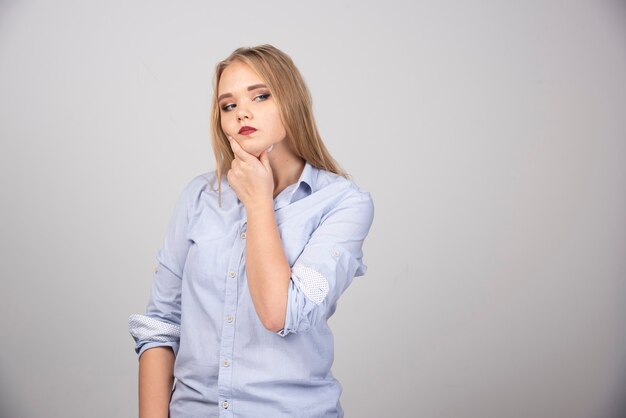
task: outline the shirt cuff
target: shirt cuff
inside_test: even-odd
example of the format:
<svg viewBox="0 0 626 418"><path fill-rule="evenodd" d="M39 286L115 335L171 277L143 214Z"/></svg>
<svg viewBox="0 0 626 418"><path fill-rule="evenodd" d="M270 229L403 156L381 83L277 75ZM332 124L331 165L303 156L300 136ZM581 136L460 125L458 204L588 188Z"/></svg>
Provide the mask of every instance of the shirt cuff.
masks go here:
<svg viewBox="0 0 626 418"><path fill-rule="evenodd" d="M135 351L140 356L142 352L149 348L160 345L172 347L176 355L180 338L180 326L172 323L161 320L145 315L138 314L134 314L129 317L128 321L129 331L136 343Z"/></svg>
<svg viewBox="0 0 626 418"><path fill-rule="evenodd" d="M144 352L149 349L157 347L171 347L173 351L175 356L177 355L179 346L179 342L147 342L136 348L137 356L139 359Z"/></svg>
<svg viewBox="0 0 626 418"><path fill-rule="evenodd" d="M289 284L287 300L285 323L283 329L277 332L278 335L284 337L290 333L302 332L310 329L312 319L313 311L321 300L317 299L315 303L307 296L311 296L310 288L304 287L305 286L298 276L293 273ZM319 298L319 293L316 298Z"/></svg>

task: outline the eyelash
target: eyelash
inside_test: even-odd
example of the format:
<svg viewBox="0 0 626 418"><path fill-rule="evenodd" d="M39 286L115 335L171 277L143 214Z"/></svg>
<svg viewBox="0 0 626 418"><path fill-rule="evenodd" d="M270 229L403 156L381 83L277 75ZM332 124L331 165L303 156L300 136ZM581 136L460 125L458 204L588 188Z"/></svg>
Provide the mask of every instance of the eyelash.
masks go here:
<svg viewBox="0 0 626 418"><path fill-rule="evenodd" d="M265 93L257 96L253 99L255 100L258 98L263 98L263 99L259 101L264 101L268 99L271 95L270 93ZM231 106L234 106L231 104L220 107L223 110L221 111L228 112L233 109L227 109Z"/></svg>

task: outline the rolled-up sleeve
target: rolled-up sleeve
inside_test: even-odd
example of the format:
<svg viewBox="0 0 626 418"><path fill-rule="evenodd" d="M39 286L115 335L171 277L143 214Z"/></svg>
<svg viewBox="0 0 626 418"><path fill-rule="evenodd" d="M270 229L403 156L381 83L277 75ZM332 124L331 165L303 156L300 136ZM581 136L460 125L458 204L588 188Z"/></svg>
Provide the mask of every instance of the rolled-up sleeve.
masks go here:
<svg viewBox="0 0 626 418"><path fill-rule="evenodd" d="M324 216L319 226L314 231L302 252L291 268L291 278L288 290L287 308L284 327L277 334L284 337L290 333L307 331L319 320L328 314L329 308L333 306L355 277L364 275L368 267L364 264L362 246L373 222L374 212L373 202L369 192L358 190L351 190L350 194Z"/></svg>
<svg viewBox="0 0 626 418"><path fill-rule="evenodd" d="M197 177L188 184L180 195L168 225L163 243L156 256L158 263L153 275L150 295L145 314L132 314L128 319L129 332L135 341L135 351L139 357L147 349L159 346L169 346L177 355L180 340L181 298L182 275L190 243L187 237L187 232L190 214L195 195L194 191L199 179Z"/></svg>

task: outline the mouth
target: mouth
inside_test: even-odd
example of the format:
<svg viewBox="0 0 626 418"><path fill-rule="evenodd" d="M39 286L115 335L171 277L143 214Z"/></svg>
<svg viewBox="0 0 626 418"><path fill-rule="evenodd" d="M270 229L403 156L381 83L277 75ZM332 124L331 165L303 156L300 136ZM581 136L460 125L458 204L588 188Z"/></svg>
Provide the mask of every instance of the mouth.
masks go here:
<svg viewBox="0 0 626 418"><path fill-rule="evenodd" d="M256 131L256 129L252 127L248 126L244 126L239 130L239 134L246 135L250 134Z"/></svg>

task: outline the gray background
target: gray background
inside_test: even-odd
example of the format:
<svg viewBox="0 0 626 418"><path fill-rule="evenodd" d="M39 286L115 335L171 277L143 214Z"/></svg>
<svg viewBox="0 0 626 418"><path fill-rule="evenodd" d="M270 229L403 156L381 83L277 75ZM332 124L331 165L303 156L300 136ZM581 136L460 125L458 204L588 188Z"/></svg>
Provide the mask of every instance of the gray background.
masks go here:
<svg viewBox="0 0 626 418"><path fill-rule="evenodd" d="M4 417L128 417L136 415L137 360L126 324L128 315L145 310L156 255L177 197L191 177L214 168L208 135L209 101L214 64L238 46L271 43L293 56L312 92L318 124L330 151L375 199L376 216L364 250L368 272L344 293L331 323L336 337L335 374L344 386L342 401L347 417L500 418L616 418L626 411L626 117L626 7L619 1L340 1L311 4L299 2L0 1L0 191L2 197L0 311L0 416Z"/></svg>

